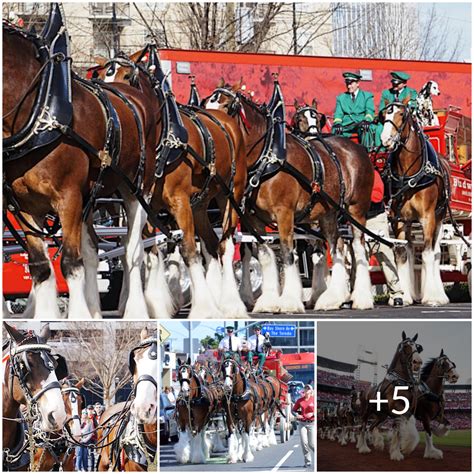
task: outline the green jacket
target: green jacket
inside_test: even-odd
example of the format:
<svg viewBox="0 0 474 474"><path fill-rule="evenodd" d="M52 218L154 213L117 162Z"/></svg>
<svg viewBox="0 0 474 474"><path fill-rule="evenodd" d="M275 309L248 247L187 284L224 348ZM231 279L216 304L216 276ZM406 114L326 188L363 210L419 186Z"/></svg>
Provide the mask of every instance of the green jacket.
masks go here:
<svg viewBox="0 0 474 474"><path fill-rule="evenodd" d="M398 97L398 101L403 101L406 97L410 97L409 106L411 108L416 108L416 103L417 93L415 89L410 88L406 86L401 92ZM387 104L396 101L394 93L392 89L385 89L382 93L379 109L379 111L385 108Z"/></svg>
<svg viewBox="0 0 474 474"><path fill-rule="evenodd" d="M340 123L344 127L349 127L365 120L365 121L372 122L374 118L375 110L373 94L359 89L356 97L354 101L352 99L350 93L346 92L337 96L333 123L336 124Z"/></svg>

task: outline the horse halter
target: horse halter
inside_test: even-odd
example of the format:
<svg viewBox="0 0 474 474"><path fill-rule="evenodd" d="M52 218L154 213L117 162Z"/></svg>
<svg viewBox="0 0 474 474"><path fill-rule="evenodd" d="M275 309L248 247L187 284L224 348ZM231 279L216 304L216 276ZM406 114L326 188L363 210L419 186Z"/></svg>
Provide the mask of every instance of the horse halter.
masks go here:
<svg viewBox="0 0 474 474"><path fill-rule="evenodd" d="M130 351L129 358L129 369L132 376L135 374L136 364L134 357L134 352L139 349L147 347L151 347L148 353L148 358L151 360L157 360L157 339L156 335L142 341L139 345L135 347ZM136 380L134 391L140 382L146 381L151 382L157 389L157 381L152 375L148 374L143 374Z"/></svg>
<svg viewBox="0 0 474 474"><path fill-rule="evenodd" d="M241 105L241 97L239 93L223 87L215 89L209 99L210 101L214 96L216 101L218 101L219 95L217 94L222 94L232 99L228 104L223 105L228 110L228 114L233 117L240 111Z"/></svg>
<svg viewBox="0 0 474 474"><path fill-rule="evenodd" d="M54 389L61 389L61 385L57 380L49 383L40 390L34 396L26 383L26 378L33 373L27 357L29 352L39 353L43 362L45 367L51 372L55 370L59 365L59 361L54 359L50 354L52 349L49 345L39 342L10 347L10 392L13 399L13 378L17 377L21 388L28 404L32 406L36 404L41 397L48 391Z"/></svg>
<svg viewBox="0 0 474 474"><path fill-rule="evenodd" d="M418 344L410 338L407 338L399 343L398 352L400 354L404 354L403 348L408 344L411 346L411 344L415 344L415 350L412 351L407 359L403 364L405 369L407 370L409 375L413 378L412 361L415 354L419 354L423 351L423 347L419 344Z"/></svg>
<svg viewBox="0 0 474 474"><path fill-rule="evenodd" d="M409 137L402 141L402 132L406 125L409 114L409 106L401 102L392 102L379 112L379 121L384 125L389 122L396 130L396 135L392 139L394 143L394 147L393 152L401 145L404 147ZM388 108L392 114L394 106L399 107L403 109L402 121L399 127L396 125L393 120L385 118Z"/></svg>
<svg viewBox="0 0 474 474"><path fill-rule="evenodd" d="M64 388L63 389L62 387L61 392L67 394L71 404L78 402L79 397L82 401L83 408L85 405L85 401L84 397L78 388L74 386L69 386ZM77 415L73 415L67 420L70 421L76 419L80 421L80 417L78 413Z"/></svg>
<svg viewBox="0 0 474 474"><path fill-rule="evenodd" d="M448 367L444 371L443 375L438 376L444 379L449 377L449 373L454 369L456 369L456 364L452 361L451 361L447 355L442 355L444 356L439 357L436 362L436 365L442 368L443 364L447 363Z"/></svg>
<svg viewBox="0 0 474 474"><path fill-rule="evenodd" d="M320 133L321 129L323 125L321 127L321 122L323 119L324 115L319 113L314 107L307 105L301 107L296 111L294 120L295 126L300 132L309 134ZM302 120L297 118L301 116L307 118L305 115L306 111L310 113L312 118L316 120L317 125L311 125L310 126L308 122L308 128L306 132L302 132L298 127L298 123ZM324 119L324 125L325 123L325 117ZM313 132L312 129L316 129ZM318 127L319 124L319 129Z"/></svg>

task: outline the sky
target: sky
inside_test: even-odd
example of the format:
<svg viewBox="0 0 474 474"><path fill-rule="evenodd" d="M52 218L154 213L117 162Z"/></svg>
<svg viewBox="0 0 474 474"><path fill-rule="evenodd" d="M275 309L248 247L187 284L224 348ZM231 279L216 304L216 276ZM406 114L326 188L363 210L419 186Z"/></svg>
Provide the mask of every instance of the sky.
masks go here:
<svg viewBox="0 0 474 474"><path fill-rule="evenodd" d="M472 28L471 16L472 10L472 6L470 2L458 3L452 2L436 2L436 10L438 15L450 23L450 29L456 33L446 39L450 45L454 46L458 31L462 30L462 42L459 59L461 61L470 61L472 58L471 44ZM420 3L419 8L421 12L429 12L434 2L427 2L425 3Z"/></svg>
<svg viewBox="0 0 474 474"><path fill-rule="evenodd" d="M358 346L363 345L370 350L376 351L378 355L378 373L379 381L386 371L380 367L391 362L397 346L401 339L401 334L404 330L409 338L418 333L417 343L422 344L424 351L420 354L424 362L433 357L438 357L442 348L447 356L456 364L460 379L458 383L470 383L471 373L471 326L469 322L461 322L453 320L448 322L437 321L395 322L390 321L370 322L363 321L337 322L318 322L317 326L318 342L317 354L322 356L345 362L356 364ZM368 377L368 365L361 375L361 379L372 381L372 371Z"/></svg>

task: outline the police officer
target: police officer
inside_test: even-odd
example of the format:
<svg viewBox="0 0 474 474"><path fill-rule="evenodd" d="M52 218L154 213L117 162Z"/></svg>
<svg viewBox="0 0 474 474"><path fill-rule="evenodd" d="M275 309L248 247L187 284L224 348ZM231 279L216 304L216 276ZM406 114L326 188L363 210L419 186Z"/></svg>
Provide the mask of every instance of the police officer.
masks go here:
<svg viewBox="0 0 474 474"><path fill-rule="evenodd" d="M266 339L261 333L261 325L254 325L254 336L249 337L248 341L249 345L248 360L249 363L252 367L253 361L253 357L254 355L258 357L258 372L260 373L266 359L265 350L265 345Z"/></svg>
<svg viewBox="0 0 474 474"><path fill-rule="evenodd" d="M221 353L223 353L225 358L233 358L240 362L240 352L242 349L242 343L241 339L233 334L234 330L234 326L226 326L227 334L220 342L218 348Z"/></svg>
<svg viewBox="0 0 474 474"><path fill-rule="evenodd" d="M343 76L345 80L347 91L337 96L332 131L334 134L349 137L354 133L358 133L359 138L359 142L367 146L373 146L374 144L367 141L369 133L372 127L371 123L374 119L375 111L374 98L372 93L360 89L360 83L361 75L353 72L344 72Z"/></svg>
<svg viewBox="0 0 474 474"><path fill-rule="evenodd" d="M406 72L391 72L390 74L392 78L391 80L392 88L383 90L380 103L379 111L384 109L387 104L394 102L401 102L408 97L410 99L409 106L412 110L416 108L416 102L417 94L416 90L407 86L407 83L410 77Z"/></svg>

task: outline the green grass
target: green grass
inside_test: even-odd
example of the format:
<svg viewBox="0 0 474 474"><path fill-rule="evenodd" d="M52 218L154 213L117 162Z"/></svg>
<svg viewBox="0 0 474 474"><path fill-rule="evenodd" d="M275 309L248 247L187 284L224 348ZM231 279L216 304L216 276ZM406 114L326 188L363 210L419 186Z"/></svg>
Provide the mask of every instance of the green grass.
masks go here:
<svg viewBox="0 0 474 474"><path fill-rule="evenodd" d="M458 430L454 431L450 431L447 436L443 437L439 437L433 436L433 442L435 446L448 446L467 447L471 447L471 430ZM425 433L420 431L420 440L423 444L425 439Z"/></svg>

